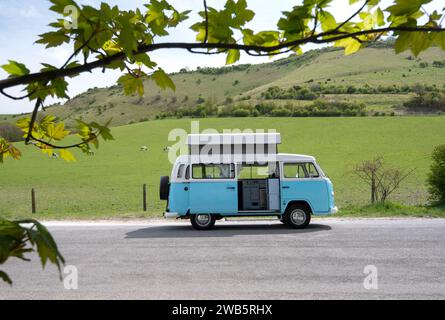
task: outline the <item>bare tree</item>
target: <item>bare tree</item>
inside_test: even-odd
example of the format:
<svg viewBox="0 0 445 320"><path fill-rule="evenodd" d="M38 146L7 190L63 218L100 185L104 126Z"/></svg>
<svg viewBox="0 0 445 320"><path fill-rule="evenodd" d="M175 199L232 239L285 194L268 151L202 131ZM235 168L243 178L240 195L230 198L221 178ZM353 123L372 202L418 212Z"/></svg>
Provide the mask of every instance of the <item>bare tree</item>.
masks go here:
<svg viewBox="0 0 445 320"><path fill-rule="evenodd" d="M354 167L354 174L369 185L371 189L371 203L380 202L385 202L392 193L399 188L401 184L414 170L406 171L396 168L385 168L383 156L378 156L373 159L364 161Z"/></svg>

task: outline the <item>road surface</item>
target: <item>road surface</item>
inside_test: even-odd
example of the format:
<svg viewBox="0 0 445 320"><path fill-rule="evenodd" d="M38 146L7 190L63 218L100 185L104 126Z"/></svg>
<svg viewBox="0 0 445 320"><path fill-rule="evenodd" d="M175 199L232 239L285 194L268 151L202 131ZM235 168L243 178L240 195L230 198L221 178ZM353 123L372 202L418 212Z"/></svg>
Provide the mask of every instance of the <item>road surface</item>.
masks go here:
<svg viewBox="0 0 445 320"><path fill-rule="evenodd" d="M445 219L328 219L315 219L306 230L290 230L277 221L237 221L217 222L216 228L210 231L194 231L188 222L167 222L47 223L68 263L77 269L77 289L65 289L64 282L73 285L73 269L67 269L71 282L59 280L56 268L49 264L43 272L35 255L31 264L14 259L1 267L14 279L13 288L0 283L0 299L327 299L412 299L445 299ZM364 269L369 266L365 275Z"/></svg>

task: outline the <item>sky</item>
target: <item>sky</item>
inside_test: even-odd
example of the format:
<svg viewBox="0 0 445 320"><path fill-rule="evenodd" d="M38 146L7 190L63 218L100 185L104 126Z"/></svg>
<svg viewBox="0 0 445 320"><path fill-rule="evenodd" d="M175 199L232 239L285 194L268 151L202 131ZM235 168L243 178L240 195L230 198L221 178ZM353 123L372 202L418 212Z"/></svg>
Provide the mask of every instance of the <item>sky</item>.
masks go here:
<svg viewBox="0 0 445 320"><path fill-rule="evenodd" d="M0 0L0 65L6 64L10 59L23 63L33 72L37 72L41 67L40 63L44 62L53 65L62 65L72 52L71 47L66 45L61 47L45 49L44 45L35 43L39 34L50 31L49 23L60 17L48 9L51 4L48 0ZM219 67L225 65L225 55L213 55L209 56L192 54L186 51L167 49L150 54L152 60L156 61L158 65L168 72L174 72L186 66L192 70L199 66ZM246 26L254 30L275 30L277 22L282 15L282 11L289 10L295 5L301 4L302 0L248 0L248 7L256 12L256 17ZM202 10L202 0L169 0L171 4L180 11L187 10L193 10L189 19L179 28L171 29L171 34L158 40L164 42L172 41L195 42L195 33L188 27L198 20L197 12ZM120 73L116 71L108 71L104 74L100 70L96 70L91 73L87 73L73 79L67 79L70 84L68 94L72 97L92 87L106 87L115 84ZM0 114L19 113L32 111L33 105L28 100L14 101L0 95ZM360 6L360 2L351 7L348 4L348 0L334 0L330 11L334 14L338 21L346 19ZM123 9L143 8L143 4L149 0L106 0L111 6L116 4ZM263 63L271 60L267 57L254 57L242 54L239 63ZM76 3L98 7L101 1L97 0L80 0ZM226 2L222 0L207 0L208 6L219 8ZM6 91L11 94L20 95L21 88L11 88ZM0 79L6 78L7 74L0 68ZM444 0L435 0L430 6L438 5ZM384 0L384 5L391 4L391 0ZM47 101L47 104L55 103L55 99ZM314 46L306 46L305 50L314 48Z"/></svg>

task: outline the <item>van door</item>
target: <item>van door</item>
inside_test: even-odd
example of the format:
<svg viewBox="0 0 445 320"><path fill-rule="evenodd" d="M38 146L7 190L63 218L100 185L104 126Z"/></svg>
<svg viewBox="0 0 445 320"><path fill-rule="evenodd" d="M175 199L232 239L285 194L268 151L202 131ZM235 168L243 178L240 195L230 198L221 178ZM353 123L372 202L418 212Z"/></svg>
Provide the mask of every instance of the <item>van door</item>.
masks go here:
<svg viewBox="0 0 445 320"><path fill-rule="evenodd" d="M291 201L299 200L306 201L311 207L314 213L324 213L329 212L329 194L326 181L318 172L313 163L309 162L301 163L282 163L281 198L282 213L286 208L287 204Z"/></svg>
<svg viewBox="0 0 445 320"><path fill-rule="evenodd" d="M189 175L190 165L181 164L178 169L176 179L170 183L170 188L169 201L168 206L171 212L176 212L181 215L185 215L189 209Z"/></svg>
<svg viewBox="0 0 445 320"><path fill-rule="evenodd" d="M238 197L237 182L235 178L235 170L233 164L192 164L192 178L190 184L190 213L194 214L199 213L235 214L238 210Z"/></svg>

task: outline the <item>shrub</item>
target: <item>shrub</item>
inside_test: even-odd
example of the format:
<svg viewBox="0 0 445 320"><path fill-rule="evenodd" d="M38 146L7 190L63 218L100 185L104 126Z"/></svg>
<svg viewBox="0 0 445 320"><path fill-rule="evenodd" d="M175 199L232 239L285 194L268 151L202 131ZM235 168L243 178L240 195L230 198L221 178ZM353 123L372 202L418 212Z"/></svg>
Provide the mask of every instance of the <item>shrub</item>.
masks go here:
<svg viewBox="0 0 445 320"><path fill-rule="evenodd" d="M430 171L428 175L427 182L429 186L430 200L438 204L445 205L445 145L439 145L433 150L432 157L433 162L430 168Z"/></svg>
<svg viewBox="0 0 445 320"><path fill-rule="evenodd" d="M250 113L248 110L244 109L239 108L241 109L235 109L232 111L232 115L235 117L247 117L251 114Z"/></svg>
<svg viewBox="0 0 445 320"><path fill-rule="evenodd" d="M316 99L319 95L319 93L313 90L309 90L309 89L301 87L297 85L290 88L286 89L281 88L277 86L267 88L267 91L262 93L262 97L267 100L274 99L284 99L307 100L312 100Z"/></svg>
<svg viewBox="0 0 445 320"><path fill-rule="evenodd" d="M259 104L255 105L255 109L259 112L260 115L269 115L275 107L275 105L270 103L269 104L265 103L261 103L263 104Z"/></svg>
<svg viewBox="0 0 445 320"><path fill-rule="evenodd" d="M276 117L284 117L291 116L292 114L291 110L288 109L283 107L280 107L275 109L271 112L271 116Z"/></svg>
<svg viewBox="0 0 445 320"><path fill-rule="evenodd" d="M196 101L197 104L201 104L205 102L205 99L202 97L198 97L198 99Z"/></svg>
<svg viewBox="0 0 445 320"><path fill-rule="evenodd" d="M405 108L411 111L433 112L435 113L439 111L445 111L445 94L436 92L429 92L427 93L423 91L418 91L417 94L408 101L403 104Z"/></svg>
<svg viewBox="0 0 445 320"><path fill-rule="evenodd" d="M15 142L22 141L23 139L23 134L21 130L16 126L12 124L8 123L2 123L4 124L0 124L0 137L4 138L10 142Z"/></svg>
<svg viewBox="0 0 445 320"><path fill-rule="evenodd" d="M444 68L445 66L445 60L443 61L434 61L432 65L435 67L440 68Z"/></svg>

